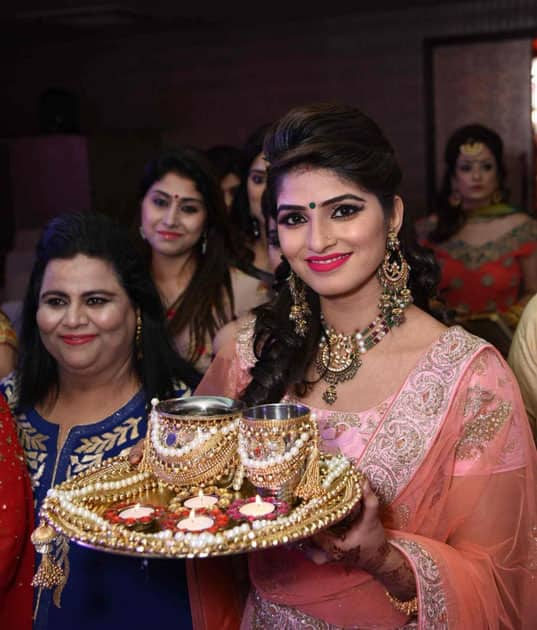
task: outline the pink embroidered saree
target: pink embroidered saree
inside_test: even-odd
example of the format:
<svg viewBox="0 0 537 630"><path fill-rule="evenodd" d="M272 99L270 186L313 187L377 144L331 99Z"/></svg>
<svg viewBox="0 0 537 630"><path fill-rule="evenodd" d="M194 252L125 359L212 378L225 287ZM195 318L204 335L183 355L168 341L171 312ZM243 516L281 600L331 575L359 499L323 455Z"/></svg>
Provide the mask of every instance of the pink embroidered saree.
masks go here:
<svg viewBox="0 0 537 630"><path fill-rule="evenodd" d="M325 448L342 450L366 474L383 505L382 518L390 540L408 558L416 576L419 611L417 618L409 619L391 607L382 586L364 571L349 569L334 561L318 567L297 551L282 547L249 555L249 564L252 587L242 622L242 628L386 629L400 627L430 629L534 628L537 620L537 455L516 382L505 362L491 346L455 326L436 340L411 372L399 392L378 408L375 421L367 423L366 436L348 423L347 412L331 412L332 419L340 413L340 426L331 432L320 426ZM196 392L237 397L246 384L254 359L251 348L252 325L250 321L240 332L235 349L222 349ZM198 561L197 591L190 594L194 606L227 608L224 600L219 602L201 587L204 561Z"/></svg>

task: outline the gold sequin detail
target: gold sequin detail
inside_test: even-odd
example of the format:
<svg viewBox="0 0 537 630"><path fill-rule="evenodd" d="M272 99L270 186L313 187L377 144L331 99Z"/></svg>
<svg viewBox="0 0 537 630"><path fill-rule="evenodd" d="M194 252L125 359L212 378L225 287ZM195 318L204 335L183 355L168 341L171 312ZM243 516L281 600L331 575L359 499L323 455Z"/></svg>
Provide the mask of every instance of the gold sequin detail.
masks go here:
<svg viewBox="0 0 537 630"><path fill-rule="evenodd" d="M253 596L254 613L251 626L251 630L292 630L299 628L306 630L343 630L341 627L330 624L305 614L294 608L288 606L277 604L261 598L257 591L254 591Z"/></svg>
<svg viewBox="0 0 537 630"><path fill-rule="evenodd" d="M427 549L417 542L399 538L390 539L390 543L402 550L410 559L416 571L418 584L420 619L420 626L429 630L446 630L450 627L448 615L446 596L442 584L442 579L438 565Z"/></svg>
<svg viewBox="0 0 537 630"><path fill-rule="evenodd" d="M510 416L512 411L512 404L504 401L499 404L494 410L485 413L481 413L472 421L465 424L463 435L459 441L456 450L456 459L461 460L473 458L477 457L483 451L486 444L494 439L505 423Z"/></svg>
<svg viewBox="0 0 537 630"><path fill-rule="evenodd" d="M256 363L256 359L253 348L254 331L255 323L255 317L252 316L245 319L243 323L240 326L237 333L237 353L241 370L248 371Z"/></svg>
<svg viewBox="0 0 537 630"><path fill-rule="evenodd" d="M407 485L427 454L430 445L437 435L452 398L452 392L461 374L471 361L475 352L484 345L484 341L468 333L458 325L448 329L430 349L409 376L406 384L388 412L386 418L367 447L358 465L370 482L381 503L385 505L394 501Z"/></svg>

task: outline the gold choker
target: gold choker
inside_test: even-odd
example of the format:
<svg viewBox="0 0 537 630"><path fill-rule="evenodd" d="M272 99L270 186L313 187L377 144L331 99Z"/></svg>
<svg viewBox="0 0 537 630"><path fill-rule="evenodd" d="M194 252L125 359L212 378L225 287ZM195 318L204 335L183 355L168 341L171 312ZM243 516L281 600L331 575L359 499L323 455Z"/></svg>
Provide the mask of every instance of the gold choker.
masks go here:
<svg viewBox="0 0 537 630"><path fill-rule="evenodd" d="M321 321L323 325L324 331L319 344L319 351L315 362L317 371L322 379L330 385L322 395L322 399L331 406L337 399L336 387L339 383L352 379L356 374L362 363L360 355L365 353L379 342L396 323L391 317L384 317L381 313L367 326L361 331L346 335L324 325L324 318L321 313Z"/></svg>

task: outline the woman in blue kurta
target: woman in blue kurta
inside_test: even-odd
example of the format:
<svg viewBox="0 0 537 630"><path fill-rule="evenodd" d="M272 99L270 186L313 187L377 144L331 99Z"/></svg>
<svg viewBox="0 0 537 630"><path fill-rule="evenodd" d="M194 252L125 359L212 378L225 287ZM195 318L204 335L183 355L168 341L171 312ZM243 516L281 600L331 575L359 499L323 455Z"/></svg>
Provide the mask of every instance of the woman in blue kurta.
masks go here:
<svg viewBox="0 0 537 630"><path fill-rule="evenodd" d="M148 401L153 397L187 396L196 382L196 372L176 355L166 335L161 303L146 268L130 247L125 231L105 216L85 213L60 216L48 224L38 246L36 260L24 303L20 368L1 383L1 390L16 415L20 438L32 479L37 512L49 488L103 460L125 452L146 433ZM33 628L59 630L71 628L109 630L125 627L133 629L164 625L180 628L192 627L183 561L138 559L98 552L75 545L68 547L64 540L57 546L55 555L68 580L53 592L36 588Z"/></svg>

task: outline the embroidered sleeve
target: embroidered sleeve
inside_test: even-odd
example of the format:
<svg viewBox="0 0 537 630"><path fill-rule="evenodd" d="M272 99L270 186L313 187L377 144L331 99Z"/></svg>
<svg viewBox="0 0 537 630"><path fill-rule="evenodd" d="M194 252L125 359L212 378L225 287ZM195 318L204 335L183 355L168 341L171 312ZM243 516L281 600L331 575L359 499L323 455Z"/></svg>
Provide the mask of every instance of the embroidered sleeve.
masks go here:
<svg viewBox="0 0 537 630"><path fill-rule="evenodd" d="M467 474L472 467L478 467L483 473L483 465L489 471L511 470L523 465L524 458L518 444L521 438L519 424L513 421L514 402L516 395L516 384L504 361L491 350L485 350L471 366L467 384L460 403L459 412L462 421L461 432L456 448L455 475ZM488 461L487 452L500 439L504 441L499 456L495 455L495 462Z"/></svg>
<svg viewBox="0 0 537 630"><path fill-rule="evenodd" d="M250 370L256 362L256 359L253 348L255 317L247 317L241 324L237 336L236 353L237 351L237 365L233 366L237 371L236 378L237 392L244 391L250 380Z"/></svg>
<svg viewBox="0 0 537 630"><path fill-rule="evenodd" d="M253 344L255 320L255 317L248 317L240 325L237 335L237 355L241 369L248 370L255 364L256 360L253 348Z"/></svg>
<svg viewBox="0 0 537 630"><path fill-rule="evenodd" d="M0 309L0 343L4 343L9 345L15 349L17 349L18 344L16 334L8 319Z"/></svg>

